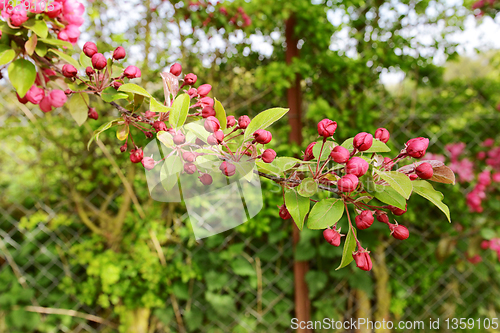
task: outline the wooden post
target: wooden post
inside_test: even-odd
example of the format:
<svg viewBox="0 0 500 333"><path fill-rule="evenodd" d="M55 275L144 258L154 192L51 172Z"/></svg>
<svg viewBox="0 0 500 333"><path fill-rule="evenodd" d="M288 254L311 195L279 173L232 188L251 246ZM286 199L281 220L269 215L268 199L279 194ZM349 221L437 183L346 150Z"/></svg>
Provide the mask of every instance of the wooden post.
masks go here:
<svg viewBox="0 0 500 333"><path fill-rule="evenodd" d="M310 320L310 303L307 284L305 280L305 276L308 270L308 261L294 261L294 284L295 306L295 315L299 322L306 322ZM302 104L302 100L300 82L301 79L299 75L296 75L294 84L287 91L288 106L290 109L288 113L288 120L291 130L289 140L300 145L302 142L302 112L301 108ZM293 58L299 56L299 51L297 47L298 40L294 34L295 22L293 14L286 22L285 28L286 46L286 60L287 64L291 64ZM293 243L295 248L300 239L300 232L294 222L293 224ZM299 328L296 332L303 333L311 333L312 330Z"/></svg>

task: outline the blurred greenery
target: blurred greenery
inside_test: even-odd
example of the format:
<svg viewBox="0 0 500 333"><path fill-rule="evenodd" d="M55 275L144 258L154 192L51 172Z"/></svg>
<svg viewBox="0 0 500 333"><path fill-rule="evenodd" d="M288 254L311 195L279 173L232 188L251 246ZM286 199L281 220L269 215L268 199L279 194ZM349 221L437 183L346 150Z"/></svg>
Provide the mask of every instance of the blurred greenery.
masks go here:
<svg viewBox="0 0 500 333"><path fill-rule="evenodd" d="M324 242L320 231L304 230L294 254L291 243L291 224L280 219L277 207L283 203L273 183L263 179L264 207L256 217L233 230L196 242L183 218L184 206L151 201L142 167L131 165L126 154L120 154L114 129L100 136L113 158L108 158L97 144L85 148L93 130L116 117L115 111L96 99L92 100L101 118L79 128L64 111L42 115L36 110L32 122L10 95L0 107L2 119L0 169L1 236L19 245L2 242L0 262L0 332L53 332L80 328L105 332L134 332L133 323L146 321L152 332L202 332L288 332L294 313L292 260L309 260L308 282L313 320L366 316L374 319L413 320L440 317L498 318L500 310L498 276L500 266L494 253L480 250L480 230L489 229L499 236L500 200L498 184L489 193L485 214L470 213L464 197L474 182L439 187L451 209L453 224L449 224L439 210L421 198L412 197L408 212L397 220L410 228L411 238L397 244L378 223L359 236L372 252L375 262L372 274L350 267L336 271L343 251ZM337 140L341 141L361 131L371 132L384 125L393 135L389 144L396 152L410 136L430 136L432 153L447 154L443 145L460 141L467 143L467 153L473 160L483 140L493 136L499 144L499 115L496 109L500 88L498 52L485 53L474 59L458 57L446 36L460 30L468 10L445 1L394 2L374 1L240 1L222 2L232 14L241 6L253 21L249 27L237 28L216 7L209 23L204 24L211 12L183 1L157 2L148 0L121 6L120 2L106 1L88 3L90 21L82 38L96 40L100 50L109 51L121 44L131 53L127 61L143 62L143 84L160 99L163 93L158 73L174 61L182 62L185 73L194 71L202 82L214 85L213 92L231 114L252 116L272 106L287 106L286 91L296 75L300 75L304 109L303 146L289 144L289 128L283 119L272 128L274 148L279 155L299 155L316 136L316 122L326 117L338 121ZM87 311L119 324L118 329L72 317L25 312L25 306L32 305L34 298L40 306ZM301 56L288 66L285 59L284 21L294 15ZM379 75L400 70L406 77L400 85L383 86ZM144 217L118 175L121 171L132 185ZM28 280L24 286L9 265L8 253ZM431 46L418 39L414 32L436 32ZM484 260L475 266L465 258L480 253ZM449 61L443 66L436 65L436 59L444 53ZM256 44L266 42L271 54L260 52ZM139 145L146 143L146 138L135 135ZM345 216L339 223L346 226Z"/></svg>

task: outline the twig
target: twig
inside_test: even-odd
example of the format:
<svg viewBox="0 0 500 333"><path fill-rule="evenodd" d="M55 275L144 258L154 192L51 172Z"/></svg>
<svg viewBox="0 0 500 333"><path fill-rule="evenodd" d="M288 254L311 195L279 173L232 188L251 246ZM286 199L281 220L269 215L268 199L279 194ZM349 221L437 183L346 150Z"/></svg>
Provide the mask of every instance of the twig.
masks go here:
<svg viewBox="0 0 500 333"><path fill-rule="evenodd" d="M117 325L103 318L97 316L84 313L73 310L54 308L49 308L38 306L26 306L24 309L29 312L32 312L46 314L66 315L68 316L81 318L90 321L106 325L113 328L118 328Z"/></svg>
<svg viewBox="0 0 500 333"><path fill-rule="evenodd" d="M288 179L281 178L276 176L269 175L265 173L259 171L255 171L253 172L264 178L266 178L280 184L289 183L299 184L303 181L300 180ZM338 194L341 192L337 189L322 185L318 185L318 188L334 193Z"/></svg>

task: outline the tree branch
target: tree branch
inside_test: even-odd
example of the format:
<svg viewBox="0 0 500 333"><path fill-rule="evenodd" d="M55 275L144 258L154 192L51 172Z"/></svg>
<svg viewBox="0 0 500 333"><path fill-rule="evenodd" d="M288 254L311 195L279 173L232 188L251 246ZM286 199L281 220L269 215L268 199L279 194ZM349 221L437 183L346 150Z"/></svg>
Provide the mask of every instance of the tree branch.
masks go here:
<svg viewBox="0 0 500 333"><path fill-rule="evenodd" d="M37 306L26 306L24 309L29 312L33 312L45 314L67 315L68 316L81 318L90 321L109 326L113 328L118 328L116 324L112 323L105 319L97 316L84 313L73 310L54 308L48 308Z"/></svg>
<svg viewBox="0 0 500 333"><path fill-rule="evenodd" d="M258 171L253 171L261 177L269 179L281 185L285 185L286 183L290 183L299 184L303 181L300 180L286 179L275 176L269 175L265 173ZM319 184L318 187L320 189L331 192L336 194L340 194L341 192L336 188L331 188L331 187Z"/></svg>

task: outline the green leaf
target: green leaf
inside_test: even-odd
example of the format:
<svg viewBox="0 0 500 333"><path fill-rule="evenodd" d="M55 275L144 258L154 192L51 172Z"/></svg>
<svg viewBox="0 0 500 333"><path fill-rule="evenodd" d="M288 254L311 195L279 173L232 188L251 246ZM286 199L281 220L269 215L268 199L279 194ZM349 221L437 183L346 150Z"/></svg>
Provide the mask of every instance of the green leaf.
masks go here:
<svg viewBox="0 0 500 333"><path fill-rule="evenodd" d="M40 40L39 38L37 44L35 48L35 53L40 56L43 57L47 54L47 45L43 43L40 42Z"/></svg>
<svg viewBox="0 0 500 333"><path fill-rule="evenodd" d="M48 34L48 27L45 21L38 19L38 20L33 18L24 23L23 26L31 30L37 35L42 38L47 38Z"/></svg>
<svg viewBox="0 0 500 333"><path fill-rule="evenodd" d="M227 128L227 120L226 113L223 106L222 106L221 102L214 98L215 103L214 108L216 113L215 117L219 120L221 127L222 131L223 130Z"/></svg>
<svg viewBox="0 0 500 333"><path fill-rule="evenodd" d="M86 121L88 116L88 112L89 96L84 93L75 93L70 100L68 104L68 107L71 115L76 122L80 126Z"/></svg>
<svg viewBox="0 0 500 333"><path fill-rule="evenodd" d="M230 265L235 274L242 276L252 276L256 275L256 272L252 265L246 260L242 258L238 258L234 260L233 259Z"/></svg>
<svg viewBox="0 0 500 333"><path fill-rule="evenodd" d="M306 178L302 180L297 189L297 191L301 196L306 197L310 197L316 193L318 189L318 185L316 181L314 179L310 178Z"/></svg>
<svg viewBox="0 0 500 333"><path fill-rule="evenodd" d="M331 141L326 141L322 151L321 153L321 157L320 161L322 160L326 160L331 152L332 150L337 144ZM321 141L314 145L313 150L313 156L314 154L316 161L320 155L320 153L322 145L322 141Z"/></svg>
<svg viewBox="0 0 500 333"><path fill-rule="evenodd" d="M6 49L8 50L4 50L0 51L0 66L6 65L14 59L16 55L16 52L12 49Z"/></svg>
<svg viewBox="0 0 500 333"><path fill-rule="evenodd" d="M281 170L276 166L272 163L266 163L262 161L257 161L256 164L259 167L259 171L272 174L279 176L281 176Z"/></svg>
<svg viewBox="0 0 500 333"><path fill-rule="evenodd" d="M72 65L76 67L74 68L79 68L80 65L79 64L76 60L67 54L55 49L50 48L48 51L53 53L63 60Z"/></svg>
<svg viewBox="0 0 500 333"><path fill-rule="evenodd" d="M496 233L494 230L487 228L482 228L480 231L480 233L481 237L487 240L490 240L496 237Z"/></svg>
<svg viewBox="0 0 500 333"><path fill-rule="evenodd" d="M316 203L309 214L307 224L308 229L324 229L328 228L333 225L343 216L344 210L344 204L342 200L333 198L329 198L320 201Z"/></svg>
<svg viewBox="0 0 500 333"><path fill-rule="evenodd" d="M378 140L374 139L373 142L372 146L367 150L363 152L365 153L386 152L390 152L391 150L386 144ZM348 139L342 143L342 146L350 151L352 151L353 147L353 142L354 138L350 138Z"/></svg>
<svg viewBox="0 0 500 333"><path fill-rule="evenodd" d="M268 127L275 122L281 118L287 113L289 109L279 108L273 108L262 112L257 115L250 123L245 131L244 140L245 140L252 136L255 131L259 129L264 129Z"/></svg>
<svg viewBox="0 0 500 333"><path fill-rule="evenodd" d="M305 218L310 208L310 199L300 196L297 191L288 189L285 193L285 203L287 208L289 212L296 224L300 231L302 230L304 223Z"/></svg>
<svg viewBox="0 0 500 333"><path fill-rule="evenodd" d="M369 193L382 202L399 208L404 210L406 207L406 199L402 196L396 190L389 186L385 186L377 185L374 191Z"/></svg>
<svg viewBox="0 0 500 333"><path fill-rule="evenodd" d="M298 163L302 163L302 161L298 159L290 157L278 157L271 163L274 165L278 168L279 168L281 172L284 172L291 169L292 168Z"/></svg>
<svg viewBox="0 0 500 333"><path fill-rule="evenodd" d="M131 83L127 83L122 85L121 85L118 90L119 91L128 92L134 94L138 94L147 97L151 98L151 95L143 88L135 84Z"/></svg>
<svg viewBox="0 0 500 333"><path fill-rule="evenodd" d="M376 169L374 169L375 173L377 174L384 180L393 188L406 199L410 199L409 198L412 192L413 187L412 182L407 175L396 171L391 171L387 172Z"/></svg>
<svg viewBox="0 0 500 333"><path fill-rule="evenodd" d="M345 241L342 257L341 263L337 269L335 270L338 270L345 267L352 262L354 258L353 257L352 255L356 248L356 244L355 240L356 230L350 227Z"/></svg>
<svg viewBox="0 0 500 333"><path fill-rule="evenodd" d="M175 98L172 104L172 110L169 117L169 122L171 127L177 129L184 125L185 121L186 121L189 110L190 98L188 94L181 94Z"/></svg>
<svg viewBox="0 0 500 333"><path fill-rule="evenodd" d="M416 193L430 201L440 209L446 216L449 222L451 223L450 212L448 206L442 202L444 195L440 192L435 190L432 185L428 182L424 180L417 180L413 182L413 189Z"/></svg>
<svg viewBox="0 0 500 333"><path fill-rule="evenodd" d="M108 103L119 99L126 99L128 98L128 94L122 92L118 92L115 88L111 87L107 87L102 91L101 96L101 97L103 101Z"/></svg>
<svg viewBox="0 0 500 333"><path fill-rule="evenodd" d="M23 59L17 59L9 65L8 69L8 73L11 83L21 98L25 96L27 91L29 90L34 83L36 78L36 69L33 63L27 60Z"/></svg>
<svg viewBox="0 0 500 333"><path fill-rule="evenodd" d="M160 179L163 187L166 191L170 191L178 182L178 177L179 177L178 173L182 170L183 164L180 157L176 155L172 155L166 159L162 166L160 174Z"/></svg>
<svg viewBox="0 0 500 333"><path fill-rule="evenodd" d="M92 65L91 58L90 58L83 52L82 51L79 57L79 61L82 68L92 67ZM116 89L115 90L116 92Z"/></svg>
<svg viewBox="0 0 500 333"><path fill-rule="evenodd" d="M99 135L106 130L110 128L116 123L121 120L123 119L119 118L111 121L102 125L96 130L94 131L93 135L89 141L87 145L87 149L89 150L91 144L94 140L98 140Z"/></svg>
<svg viewBox="0 0 500 333"><path fill-rule="evenodd" d="M172 108L164 106L162 103L158 102L155 98L151 98L150 101L150 111L155 112L165 113L171 111L172 109Z"/></svg>
<svg viewBox="0 0 500 333"><path fill-rule="evenodd" d="M67 47L68 48L73 49L73 45L71 43L57 39L53 39L39 38L39 42L43 42L43 43L55 46Z"/></svg>

